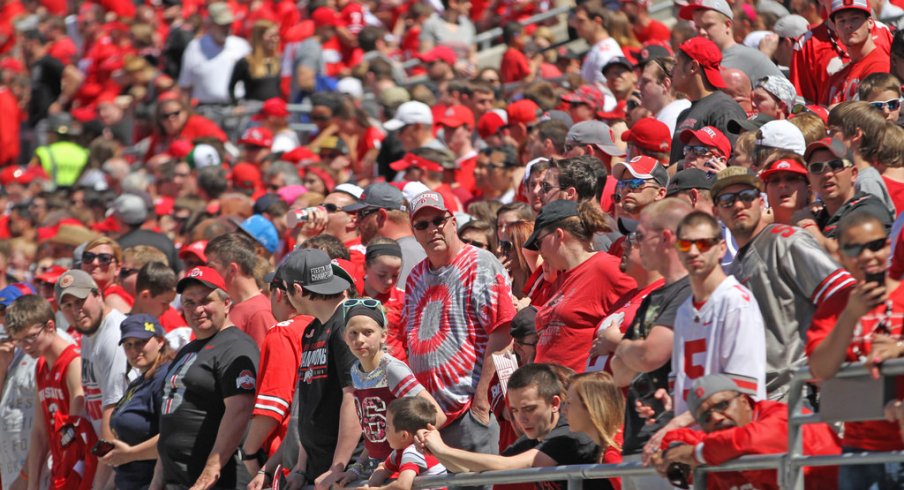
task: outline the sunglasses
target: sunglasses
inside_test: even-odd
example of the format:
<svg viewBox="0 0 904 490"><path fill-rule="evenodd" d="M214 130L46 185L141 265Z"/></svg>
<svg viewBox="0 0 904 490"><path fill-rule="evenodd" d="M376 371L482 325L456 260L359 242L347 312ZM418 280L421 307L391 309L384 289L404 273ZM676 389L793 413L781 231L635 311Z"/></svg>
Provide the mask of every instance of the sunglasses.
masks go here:
<svg viewBox="0 0 904 490"><path fill-rule="evenodd" d="M553 189L557 189L561 190L561 187L555 187L552 185L544 181L544 182L540 183L539 188L540 186L540 192L544 194L549 192L553 190Z"/></svg>
<svg viewBox="0 0 904 490"><path fill-rule="evenodd" d="M447 222L450 217L449 215L443 215L435 218L431 220L423 220L412 223L412 229L419 231L423 231L427 229L431 224L435 227L440 228Z"/></svg>
<svg viewBox="0 0 904 490"><path fill-rule="evenodd" d="M111 264L115 258L113 254L106 253L102 253L84 252L82 255L82 263L86 264L90 264L97 260L100 265L105 267Z"/></svg>
<svg viewBox="0 0 904 490"><path fill-rule="evenodd" d="M809 164L808 169L809 173L820 175L830 170L833 172L837 172L842 170L848 166L847 161L840 159L834 159L827 162L813 162Z"/></svg>
<svg viewBox="0 0 904 490"><path fill-rule="evenodd" d="M739 200L746 204L748 204L752 202L760 196L760 192L755 189L747 189L734 193L728 193L720 194L717 198L717 202L720 207L728 209L734 207L735 203Z"/></svg>
<svg viewBox="0 0 904 490"><path fill-rule="evenodd" d="M881 101L869 102L871 106L880 110L886 108L890 111L898 110L901 106L901 98L896 98L885 101Z"/></svg>
<svg viewBox="0 0 904 490"><path fill-rule="evenodd" d="M731 398L718 403L714 405L707 410L701 413L699 417L697 418L698 422L707 423L712 417L712 415L716 413L723 414L728 410L734 400L738 398L741 395L739 394Z"/></svg>
<svg viewBox="0 0 904 490"><path fill-rule="evenodd" d="M327 213L332 214L337 212L341 210L336 204L332 203L322 203L321 205Z"/></svg>
<svg viewBox="0 0 904 490"><path fill-rule="evenodd" d="M616 189L619 190L626 189L632 192L637 191L643 188L647 182L645 179L635 178L630 179L626 179L617 181L616 185Z"/></svg>
<svg viewBox="0 0 904 490"><path fill-rule="evenodd" d="M715 238L692 239L676 239L675 247L679 252L686 253L690 251L692 246L696 246L697 250L702 253L706 253L715 246L722 241L722 237L713 237Z"/></svg>
<svg viewBox="0 0 904 490"><path fill-rule="evenodd" d="M461 240L465 243L481 249L488 249L489 245L486 243L474 240L470 240L462 238Z"/></svg>
<svg viewBox="0 0 904 490"><path fill-rule="evenodd" d="M712 153L712 148L706 146L698 145L688 145L683 148L683 155L686 157L692 154L697 157L703 157L708 155Z"/></svg>
<svg viewBox="0 0 904 490"><path fill-rule="evenodd" d="M164 119L169 119L174 118L180 115L183 111L181 110L161 114L161 118Z"/></svg>
<svg viewBox="0 0 904 490"><path fill-rule="evenodd" d="M882 238L864 243L857 243L845 244L840 247L841 251L844 255L852 258L860 256L863 252L863 251L867 249L873 252L877 252L881 250L886 246L887 238Z"/></svg>
<svg viewBox="0 0 904 490"><path fill-rule="evenodd" d="M122 268L119 275L121 280L122 278L123 280L127 278L131 275L139 272L139 269L132 269Z"/></svg>
<svg viewBox="0 0 904 490"><path fill-rule="evenodd" d="M383 316L383 324L386 325L386 320L385 311L380 301L370 298L356 298L345 300L341 305L343 309L343 318L347 319L347 314L349 310L357 306L363 306L369 309L380 312Z"/></svg>

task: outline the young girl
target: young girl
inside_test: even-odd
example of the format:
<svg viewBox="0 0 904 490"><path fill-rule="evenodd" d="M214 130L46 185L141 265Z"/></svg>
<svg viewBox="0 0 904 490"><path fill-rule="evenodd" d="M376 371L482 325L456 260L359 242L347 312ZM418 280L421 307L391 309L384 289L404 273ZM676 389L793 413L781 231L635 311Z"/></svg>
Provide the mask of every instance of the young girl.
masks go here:
<svg viewBox="0 0 904 490"><path fill-rule="evenodd" d="M393 239L382 237L376 237L366 244L364 290L365 294L380 301L385 310L387 321L386 351L398 360L407 363L406 341L404 326L401 322L401 311L404 304L404 291L398 288L397 285L402 266L402 252L398 243Z"/></svg>
<svg viewBox="0 0 904 490"><path fill-rule="evenodd" d="M368 475L368 467L371 471L378 462L385 461L392 449L388 443L386 423L388 406L395 399L406 397L421 397L429 401L437 410L437 427L445 423L445 415L433 398L416 379L407 365L384 352L386 337L386 319L381 303L374 298L349 299L343 303L346 324L344 338L352 353L358 360L352 368L351 375L355 392L355 405L365 437L365 450L355 464L350 465L339 485L343 486Z"/></svg>

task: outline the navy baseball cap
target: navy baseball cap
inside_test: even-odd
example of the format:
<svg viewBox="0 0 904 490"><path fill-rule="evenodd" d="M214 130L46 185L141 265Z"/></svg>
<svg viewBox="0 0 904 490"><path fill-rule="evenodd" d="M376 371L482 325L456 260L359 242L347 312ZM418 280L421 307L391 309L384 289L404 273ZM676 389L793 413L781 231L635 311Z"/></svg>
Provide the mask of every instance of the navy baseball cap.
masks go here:
<svg viewBox="0 0 904 490"><path fill-rule="evenodd" d="M148 314L141 313L128 316L122 322L120 326L121 332L120 346L126 338L148 339L154 337L165 337L165 331L157 319L153 316Z"/></svg>

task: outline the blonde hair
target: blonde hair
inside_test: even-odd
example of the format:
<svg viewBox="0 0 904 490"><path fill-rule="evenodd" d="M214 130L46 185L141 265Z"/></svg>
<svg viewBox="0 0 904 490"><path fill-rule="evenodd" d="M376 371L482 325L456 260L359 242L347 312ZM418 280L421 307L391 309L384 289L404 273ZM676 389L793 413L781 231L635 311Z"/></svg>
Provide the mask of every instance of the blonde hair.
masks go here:
<svg viewBox="0 0 904 490"><path fill-rule="evenodd" d="M623 11L612 11L608 17L605 27L611 37L617 41L622 48L640 48L641 44L636 37L633 31L631 22Z"/></svg>
<svg viewBox="0 0 904 490"><path fill-rule="evenodd" d="M886 130L886 134L881 143L877 152L877 161L884 166L895 168L904 167L904 129L896 125L890 125Z"/></svg>
<svg viewBox="0 0 904 490"><path fill-rule="evenodd" d="M581 403L590 415L591 421L599 436L599 440L605 444L604 450L609 447L622 449L615 439L623 424L625 409L625 400L621 389L617 386L609 373L601 371L589 373L576 374L571 379L569 389L573 388L578 400L568 400L568 403Z"/></svg>
<svg viewBox="0 0 904 490"><path fill-rule="evenodd" d="M280 73L280 61L276 53L266 53L264 45L264 36L268 30L279 27L277 25L267 20L258 20L253 25L251 33L251 38L252 52L248 56L248 60L249 70L252 77L259 78L276 75Z"/></svg>

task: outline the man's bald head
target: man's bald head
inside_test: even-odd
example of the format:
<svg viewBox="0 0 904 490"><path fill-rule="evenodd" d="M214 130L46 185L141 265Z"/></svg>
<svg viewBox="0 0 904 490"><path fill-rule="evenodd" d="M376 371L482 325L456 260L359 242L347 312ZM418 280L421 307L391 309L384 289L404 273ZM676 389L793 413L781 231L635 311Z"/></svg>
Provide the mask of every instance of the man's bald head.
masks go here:
<svg viewBox="0 0 904 490"><path fill-rule="evenodd" d="M752 111L751 99L752 85L750 79L743 71L733 68L722 68L721 73L726 86L723 91L734 99L748 113Z"/></svg>

